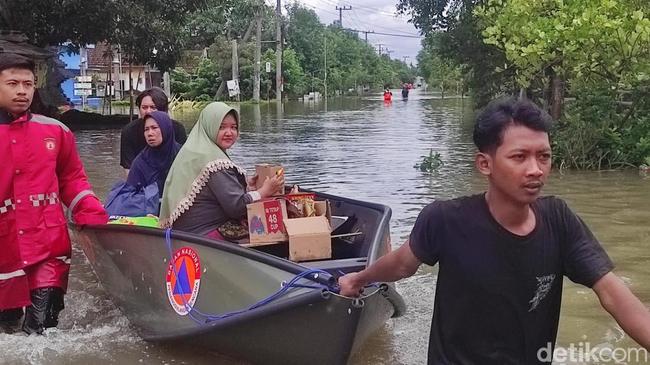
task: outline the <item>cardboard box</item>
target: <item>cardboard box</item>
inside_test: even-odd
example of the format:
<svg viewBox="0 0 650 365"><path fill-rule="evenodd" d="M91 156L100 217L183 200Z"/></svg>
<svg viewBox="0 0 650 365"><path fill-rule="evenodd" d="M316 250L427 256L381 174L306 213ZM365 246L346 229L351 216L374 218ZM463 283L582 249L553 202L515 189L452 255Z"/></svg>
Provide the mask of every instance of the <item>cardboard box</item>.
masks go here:
<svg viewBox="0 0 650 365"><path fill-rule="evenodd" d="M270 243L288 240L284 222L287 218L286 201L282 199L272 199L255 202L247 205L247 213L250 241L251 244L262 243Z"/></svg>
<svg viewBox="0 0 650 365"><path fill-rule="evenodd" d="M285 199L271 199L251 203L247 207L250 242L249 246L255 246L273 244L288 240L289 250L289 259L293 261L303 261L330 258L332 254L331 241L331 228L330 224L331 214L331 209L328 201L315 201L314 206L317 216L291 219L287 218L286 203Z"/></svg>
<svg viewBox="0 0 650 365"><path fill-rule="evenodd" d="M314 202L315 212L316 216L325 216L327 219L328 223L331 227L331 207L329 201L330 200L324 200L320 201L316 201Z"/></svg>
<svg viewBox="0 0 650 365"><path fill-rule="evenodd" d="M264 163L262 164L257 164L255 167L257 177L258 176L256 184L256 189L260 189L267 177L271 178L277 174L279 170L284 170L281 164L276 164ZM284 195L285 193L284 185L281 189L272 194L274 196Z"/></svg>
<svg viewBox="0 0 650 365"><path fill-rule="evenodd" d="M332 249L329 222L325 216L314 216L311 217L288 219L285 222L286 229L289 236L289 259L293 261L301 261L331 258L332 254Z"/></svg>

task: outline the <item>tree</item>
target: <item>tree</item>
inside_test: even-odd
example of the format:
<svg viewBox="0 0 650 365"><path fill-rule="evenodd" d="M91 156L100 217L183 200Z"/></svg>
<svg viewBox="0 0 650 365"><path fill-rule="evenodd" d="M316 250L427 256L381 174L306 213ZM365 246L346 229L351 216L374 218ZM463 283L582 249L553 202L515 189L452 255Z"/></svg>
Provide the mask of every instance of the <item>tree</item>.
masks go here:
<svg viewBox="0 0 650 365"><path fill-rule="evenodd" d="M427 38L434 35L438 56L452 65L462 66L463 77L472 94L474 103L478 106L483 106L496 95L515 93L515 84L511 69L496 70L496 66L505 64L505 56L498 48L484 43L481 34L482 28L473 12L475 7L486 2L486 0L437 0L433 2L433 7L430 0L399 0L397 7L398 12L410 17L409 21L415 25Z"/></svg>
<svg viewBox="0 0 650 365"><path fill-rule="evenodd" d="M0 19L0 29L10 29L24 32L32 44L40 46L57 46L68 42L73 52L83 45L104 42L121 46L123 55L130 62L155 65L162 70L170 69L179 58L185 37L181 29L189 14L202 8L205 4L205 0L179 0L175 1L157 0L130 0L110 1L88 0L54 0L50 1L28 0L15 1L0 0L0 7L2 15Z"/></svg>
<svg viewBox="0 0 650 365"><path fill-rule="evenodd" d="M420 73L428 83L435 87L439 87L443 97L444 97L445 90L463 85L464 87L464 79L461 66L457 64L452 60L445 58L440 55L440 33L432 33L425 38L422 42L422 48L417 56ZM464 92L463 89L458 91Z"/></svg>
<svg viewBox="0 0 650 365"><path fill-rule="evenodd" d="M575 0L571 1L553 0L536 1L516 0L489 0L485 6L477 8L476 13L485 25L483 35L487 44L495 45L505 53L508 63L514 66L517 83L523 88L530 88L532 83L540 81L550 89L547 100L554 118L559 119L564 98L564 80L575 77L583 79L599 78L604 79L616 86L628 84L641 74L650 75L650 20L633 0Z"/></svg>
<svg viewBox="0 0 650 365"><path fill-rule="evenodd" d="M24 33L32 44L42 47L58 45L65 42L71 42L74 48L80 45L95 43L108 38L114 29L114 21L116 10L114 2L76 0L65 0L49 1L27 0L16 1L8 0L0 0L0 29L15 30Z"/></svg>
<svg viewBox="0 0 650 365"><path fill-rule="evenodd" d="M289 47L295 50L297 58L307 73L317 74L324 68L324 39L325 27L320 22L317 15L313 10L302 7L297 3L293 3L288 9L287 42Z"/></svg>

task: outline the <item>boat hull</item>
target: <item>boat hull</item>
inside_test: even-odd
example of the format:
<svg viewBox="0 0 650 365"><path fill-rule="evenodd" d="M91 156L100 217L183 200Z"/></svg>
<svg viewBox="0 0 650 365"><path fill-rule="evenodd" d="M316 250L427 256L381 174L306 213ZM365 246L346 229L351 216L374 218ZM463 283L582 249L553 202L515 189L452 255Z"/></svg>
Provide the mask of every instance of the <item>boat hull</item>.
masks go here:
<svg viewBox="0 0 650 365"><path fill-rule="evenodd" d="M209 349L257 363L272 364L303 364L309 362L324 364L342 364L362 345L366 338L383 325L389 317L398 315L404 311L403 300L391 285L368 289L369 294L361 300L338 296L332 290L335 278L323 272L300 281L314 288L292 288L279 298L259 307L255 307L260 301L276 292L298 275L318 267L308 267L261 252L183 232L172 232L170 241L165 239L165 230L131 226L105 225L84 227L81 231L72 230L73 241L80 245L103 286L137 331L145 340L154 342L199 344ZM193 302L188 294L174 304L176 285L172 280L182 274L169 263L176 262L183 251L199 258L188 284L196 294ZM328 263L329 272L347 271L349 260L343 260L339 269L334 260ZM201 281L196 289L197 276Z"/></svg>

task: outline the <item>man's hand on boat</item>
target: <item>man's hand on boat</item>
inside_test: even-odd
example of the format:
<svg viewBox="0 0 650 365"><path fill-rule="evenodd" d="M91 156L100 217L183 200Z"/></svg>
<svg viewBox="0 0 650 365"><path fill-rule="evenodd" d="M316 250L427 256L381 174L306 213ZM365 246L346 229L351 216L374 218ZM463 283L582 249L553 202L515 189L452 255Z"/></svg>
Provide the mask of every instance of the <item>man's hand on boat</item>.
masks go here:
<svg viewBox="0 0 650 365"><path fill-rule="evenodd" d="M408 240L396 250L390 252L365 269L359 272L346 274L338 279L340 294L344 296L355 297L360 296L365 286L370 283L377 282L393 282L413 275L421 265L421 261L413 254Z"/></svg>
<svg viewBox="0 0 650 365"><path fill-rule="evenodd" d="M363 293L363 289L365 284L359 280L359 273L350 273L343 276L338 279L338 283L340 290L339 294L344 296L351 297L358 297Z"/></svg>

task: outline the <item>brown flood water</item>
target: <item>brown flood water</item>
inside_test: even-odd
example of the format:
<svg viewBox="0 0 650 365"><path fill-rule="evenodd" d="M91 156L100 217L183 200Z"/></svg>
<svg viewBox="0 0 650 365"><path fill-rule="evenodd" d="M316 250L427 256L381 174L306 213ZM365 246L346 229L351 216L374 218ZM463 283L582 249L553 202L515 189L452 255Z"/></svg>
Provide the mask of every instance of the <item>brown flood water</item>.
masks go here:
<svg viewBox="0 0 650 365"><path fill-rule="evenodd" d="M421 208L434 199L447 198L483 191L485 184L472 167L473 149L471 138L472 113L468 103L455 99L442 99L415 90L407 102L398 98L388 105L383 103L380 96L357 99L331 99L327 105L297 102L286 103L281 111L275 104L256 106L242 105L241 138L233 150L232 159L249 169L257 162L274 161L285 165L288 182L333 194L386 204L393 209L391 229L393 243L396 248L406 238ZM150 344L141 340L101 287L80 250L75 249L69 291L59 327L42 337L0 334L0 364L236 364L241 362L203 351ZM544 193L561 196L588 224L603 244L616 265L616 271L645 304L650 306L650 179L633 171L559 173L554 171ZM416 275L396 284L409 308L403 317L388 321L351 360L350 364L425 364L437 268L422 266ZM566 280L557 346L568 349L602 346L618 349L611 355L620 360L624 349L637 347L601 307L592 291ZM76 132L78 146L95 191L103 198L111 185L122 173L119 163L119 130ZM444 165L434 174L425 174L412 167L431 149L441 154ZM197 112L173 115L190 127L196 120ZM580 358L575 354L566 364L593 364ZM641 359L625 359L628 364L647 363L641 353Z"/></svg>

